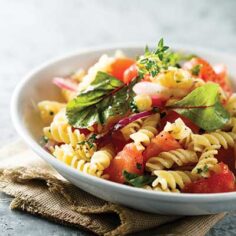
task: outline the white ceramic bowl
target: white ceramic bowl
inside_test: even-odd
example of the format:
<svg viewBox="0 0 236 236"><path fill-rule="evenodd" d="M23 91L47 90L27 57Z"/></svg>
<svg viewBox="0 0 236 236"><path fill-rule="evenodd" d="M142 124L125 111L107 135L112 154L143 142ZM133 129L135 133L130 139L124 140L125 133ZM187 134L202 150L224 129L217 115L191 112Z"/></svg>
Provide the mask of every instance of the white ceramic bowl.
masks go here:
<svg viewBox="0 0 236 236"><path fill-rule="evenodd" d="M39 140L42 135L42 129L43 125L40 119L36 106L38 102L45 99L52 100L60 100L59 90L50 82L54 76L64 76L81 67L86 68L90 67L104 52L111 56L116 49L121 49L129 56L134 57L143 53L143 45L127 46L119 46L84 50L47 63L34 70L22 80L13 94L11 111L12 119L16 129L28 145L41 157L50 164L63 176L72 183L82 189L102 199L144 211L162 214L193 215L201 215L236 210L236 192L213 194L188 194L166 193L150 191L119 184L81 173L57 160L40 146ZM203 49L175 47L175 49L199 55L213 63L223 63L227 65L231 76L236 79L236 57Z"/></svg>

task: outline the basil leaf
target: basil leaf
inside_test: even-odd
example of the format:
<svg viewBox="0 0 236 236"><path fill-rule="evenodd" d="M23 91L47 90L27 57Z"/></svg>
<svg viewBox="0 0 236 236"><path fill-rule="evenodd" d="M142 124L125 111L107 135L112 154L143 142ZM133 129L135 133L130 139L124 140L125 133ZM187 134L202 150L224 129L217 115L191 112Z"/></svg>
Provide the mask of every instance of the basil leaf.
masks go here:
<svg viewBox="0 0 236 236"><path fill-rule="evenodd" d="M99 123L104 124L109 117L117 115L124 115L129 109L129 99L133 96L132 87L136 80L132 81L129 86L125 86L123 82L103 72L98 72L95 79L88 88L76 97L76 98L69 102L66 108L66 113L70 124L75 127L80 128L86 128L94 124Z"/></svg>
<svg viewBox="0 0 236 236"><path fill-rule="evenodd" d="M197 88L181 100L170 106L176 109L173 109L178 113L190 119L201 128L207 131L211 131L222 128L226 124L229 119L229 114L221 104L219 101L219 85L213 83L209 83Z"/></svg>
<svg viewBox="0 0 236 236"><path fill-rule="evenodd" d="M145 175L141 175L141 176L136 174L130 173L124 170L123 173L122 173L127 183L128 183L133 186L137 187L141 187L149 184L153 182L156 178L155 176Z"/></svg>

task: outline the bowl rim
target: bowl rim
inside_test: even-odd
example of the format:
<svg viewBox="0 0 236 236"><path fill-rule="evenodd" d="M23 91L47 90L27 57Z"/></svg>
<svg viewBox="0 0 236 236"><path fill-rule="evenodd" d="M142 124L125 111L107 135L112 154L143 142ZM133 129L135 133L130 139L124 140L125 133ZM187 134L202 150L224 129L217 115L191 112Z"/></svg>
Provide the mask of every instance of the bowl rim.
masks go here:
<svg viewBox="0 0 236 236"><path fill-rule="evenodd" d="M19 102L23 89L34 77L39 72L54 65L55 64L74 57L90 53L100 52L104 53L104 51L122 49L120 50L131 49L142 49L145 44L139 43L126 43L124 44L113 44L105 46L99 46L80 49L70 53L54 58L43 63L26 74L16 87L11 98L11 118L14 126L17 132L30 148L42 158L56 169L63 170L64 173L76 175L86 181L91 181L98 184L104 185L109 188L130 195L139 195L139 197L148 198L158 198L158 200L168 201L169 200L179 202L186 202L190 203L199 202L212 202L230 200L236 200L236 192L200 194L192 193L178 193L158 192L130 186L113 182L84 173L76 171L77 170L57 160L49 153L45 150L27 133L27 129L21 121L19 110L21 106ZM217 55L215 57L225 57L236 60L236 56L231 54L211 49L207 49L193 46L184 46L180 44L174 44L174 50L194 51L200 53ZM156 45L151 43L150 45Z"/></svg>

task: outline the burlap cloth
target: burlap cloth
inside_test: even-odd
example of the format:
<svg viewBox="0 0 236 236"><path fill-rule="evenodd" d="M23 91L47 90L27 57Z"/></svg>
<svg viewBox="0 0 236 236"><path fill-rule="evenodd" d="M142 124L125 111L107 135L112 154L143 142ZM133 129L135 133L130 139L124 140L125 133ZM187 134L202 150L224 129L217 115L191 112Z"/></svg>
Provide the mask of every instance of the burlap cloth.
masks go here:
<svg viewBox="0 0 236 236"><path fill-rule="evenodd" d="M158 235L186 235L190 236L195 235L199 236L205 235L214 224L224 217L225 213L214 215L190 217L168 216L146 213L124 207L103 201L81 190L69 183L65 180L34 153L25 146L25 144L20 141L0 150L0 191L5 193L14 197L10 206L13 209L18 209L62 224L76 227L91 231L99 235L123 235L153 228L158 227L156 231Z"/></svg>

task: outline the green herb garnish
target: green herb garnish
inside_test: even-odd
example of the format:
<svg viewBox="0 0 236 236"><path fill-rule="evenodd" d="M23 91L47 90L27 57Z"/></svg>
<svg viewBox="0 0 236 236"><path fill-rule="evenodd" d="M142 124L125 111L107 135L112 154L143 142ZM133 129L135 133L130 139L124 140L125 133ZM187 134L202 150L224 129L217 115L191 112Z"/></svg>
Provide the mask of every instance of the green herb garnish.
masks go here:
<svg viewBox="0 0 236 236"><path fill-rule="evenodd" d="M229 114L221 104L219 101L219 95L218 93L219 89L219 85L212 83L208 83L198 88L197 88L181 100L170 106L169 107L173 108L176 112L190 119L201 128L207 131L212 131L217 129L221 129L229 120Z"/></svg>
<svg viewBox="0 0 236 236"><path fill-rule="evenodd" d="M87 144L89 147L90 148L96 147L95 146L94 142L98 139L96 137L97 135L96 134L92 134L87 140L82 141L77 144L79 145L83 145Z"/></svg>
<svg viewBox="0 0 236 236"><path fill-rule="evenodd" d="M117 115L125 115L130 108L130 102L135 93L132 90L133 85L137 82L139 78L134 79L129 85L125 85L124 83L110 75L106 73L102 72L98 72L94 81L90 84L89 88L79 94L76 98L69 102L66 108L66 114L68 118L70 124L78 128L86 128L91 126L97 123L104 124L108 118Z"/></svg>
<svg viewBox="0 0 236 236"><path fill-rule="evenodd" d="M197 168L197 173L200 174L204 171L200 168Z"/></svg>
<svg viewBox="0 0 236 236"><path fill-rule="evenodd" d="M204 165L203 170L201 170L205 173L207 173L209 170L208 165Z"/></svg>
<svg viewBox="0 0 236 236"><path fill-rule="evenodd" d="M195 65L191 70L192 75L198 76L200 72L202 65L198 64L199 65Z"/></svg>
<svg viewBox="0 0 236 236"><path fill-rule="evenodd" d="M138 170L141 170L142 168L142 164L140 163L136 163L136 166Z"/></svg>
<svg viewBox="0 0 236 236"><path fill-rule="evenodd" d="M153 76L151 77L155 77L161 70L166 70L170 66L177 66L177 64L180 58L179 54L169 51L169 47L164 45L164 41L162 38L158 43L158 44L155 50L151 51L150 51L148 47L146 46L144 55L140 56L137 61L137 64L140 77L142 77L147 74Z"/></svg>
<svg viewBox="0 0 236 236"><path fill-rule="evenodd" d="M139 175L131 173L128 172L124 170L122 174L123 174L124 177L126 182L131 185L137 187L141 187L149 184L153 182L156 178L155 176L145 175Z"/></svg>

